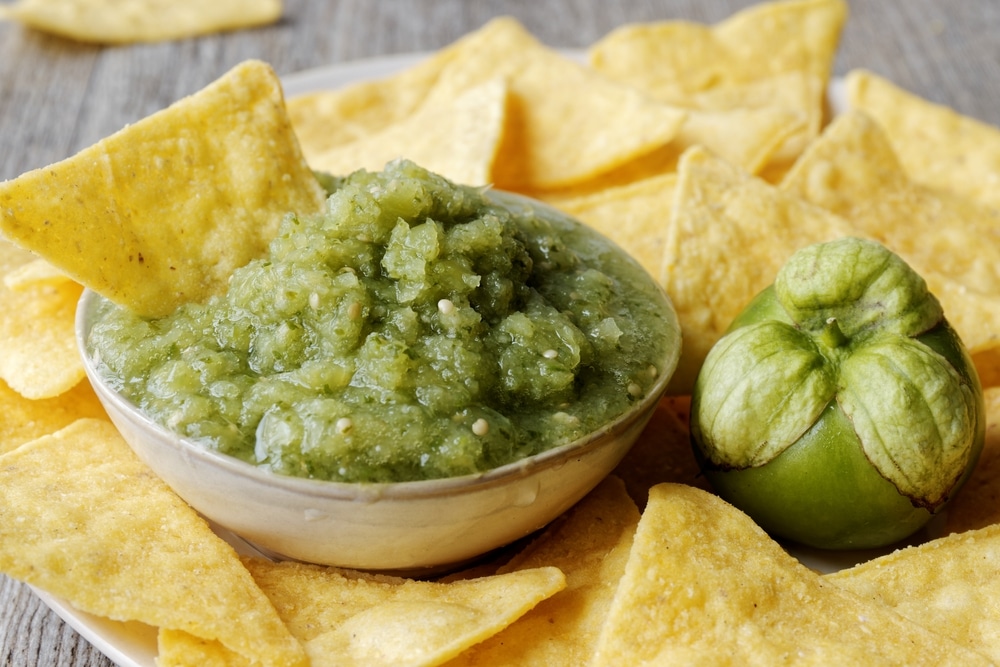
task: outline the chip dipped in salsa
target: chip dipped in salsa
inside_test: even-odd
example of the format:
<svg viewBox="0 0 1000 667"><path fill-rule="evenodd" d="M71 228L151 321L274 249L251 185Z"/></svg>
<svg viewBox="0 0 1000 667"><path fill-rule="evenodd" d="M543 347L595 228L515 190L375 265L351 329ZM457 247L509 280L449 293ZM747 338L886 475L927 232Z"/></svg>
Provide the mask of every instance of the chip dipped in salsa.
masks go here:
<svg viewBox="0 0 1000 667"><path fill-rule="evenodd" d="M359 171L328 183L332 193L322 214L286 216L266 255L233 272L227 292L200 303L187 303L166 318L147 318L107 301L99 303L87 350L111 385L156 421L206 447L288 475L347 482L392 482L456 476L487 470L586 436L629 410L674 369L680 336L673 310L660 289L635 261L598 234L539 204L500 193L454 184L409 161L396 161L380 172Z"/></svg>

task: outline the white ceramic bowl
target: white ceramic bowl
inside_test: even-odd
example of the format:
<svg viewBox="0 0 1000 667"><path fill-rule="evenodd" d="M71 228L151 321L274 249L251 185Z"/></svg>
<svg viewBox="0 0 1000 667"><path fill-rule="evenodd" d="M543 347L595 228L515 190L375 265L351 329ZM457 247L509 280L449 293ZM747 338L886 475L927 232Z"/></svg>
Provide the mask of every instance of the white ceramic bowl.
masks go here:
<svg viewBox="0 0 1000 667"><path fill-rule="evenodd" d="M676 367L680 349L680 335L674 319L676 344L660 365L662 372L646 397L622 417L581 439L484 473L453 478L386 484L339 483L284 476L206 449L153 422L104 382L85 349L97 295L85 290L77 311L76 332L88 376L110 417L130 446L177 494L205 517L272 555L304 561L369 570L415 573L437 570L460 564L534 532L568 509L614 469L644 428ZM664 305L672 315L673 310L664 294Z"/></svg>

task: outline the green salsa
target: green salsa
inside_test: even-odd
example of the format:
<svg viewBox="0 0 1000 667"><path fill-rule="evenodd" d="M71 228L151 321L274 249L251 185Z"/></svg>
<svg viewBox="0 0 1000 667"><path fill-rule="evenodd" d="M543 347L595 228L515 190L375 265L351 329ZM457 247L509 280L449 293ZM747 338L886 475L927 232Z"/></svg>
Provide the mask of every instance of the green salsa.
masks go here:
<svg viewBox="0 0 1000 667"><path fill-rule="evenodd" d="M205 447L287 475L348 482L390 482L449 477L484 471L580 438L624 413L647 394L662 374L672 372L680 337L675 315L659 289L637 264L604 238L552 210L509 195L455 185L407 161L397 161L381 172L361 172L325 182L331 193L324 213L310 217L287 214L266 256L233 272L227 293L202 304L187 304L165 318L149 320L101 299L87 349L106 381L155 421Z"/></svg>

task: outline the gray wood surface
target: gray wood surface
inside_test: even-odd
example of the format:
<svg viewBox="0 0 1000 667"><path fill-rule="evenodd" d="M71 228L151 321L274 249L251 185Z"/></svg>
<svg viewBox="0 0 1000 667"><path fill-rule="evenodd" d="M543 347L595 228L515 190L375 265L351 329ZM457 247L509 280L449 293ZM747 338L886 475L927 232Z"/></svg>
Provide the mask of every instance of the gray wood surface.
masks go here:
<svg viewBox="0 0 1000 667"><path fill-rule="evenodd" d="M678 18L713 23L753 3L743 0L411 0L286 0L285 16L279 24L265 28L165 43L105 48L71 42L0 22L0 180L64 158L128 124L207 84L243 58L264 58L282 75L321 65L389 54L425 51L440 48L497 15L514 15L543 42L556 47L582 48L623 23ZM1000 2L991 0L850 0L851 13L836 64L836 74L864 66L923 96L990 123L1000 126ZM0 667L51 665L103 667L112 663L69 628L25 586L0 575Z"/></svg>

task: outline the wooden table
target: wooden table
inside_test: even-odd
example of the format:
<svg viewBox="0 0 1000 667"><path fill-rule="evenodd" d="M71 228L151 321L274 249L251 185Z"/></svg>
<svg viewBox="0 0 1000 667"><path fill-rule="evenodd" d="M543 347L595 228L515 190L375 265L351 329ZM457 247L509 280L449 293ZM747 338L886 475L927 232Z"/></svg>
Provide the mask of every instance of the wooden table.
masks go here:
<svg viewBox="0 0 1000 667"><path fill-rule="evenodd" d="M331 63L440 48L498 15L514 15L543 42L560 48L583 48L623 23L680 18L711 24L752 3L748 0L491 0L473 3L462 0L328 0L324 1L287 0L284 20L271 27L174 42L105 48L71 42L0 22L0 180L58 161L209 83L239 61L253 57L269 61L281 75ZM850 0L851 12L836 63L837 75L857 67L869 68L919 95L999 126L1000 122L1000 4L984 0ZM66 665L96 667L113 664L52 612L27 587L0 575L0 667Z"/></svg>

